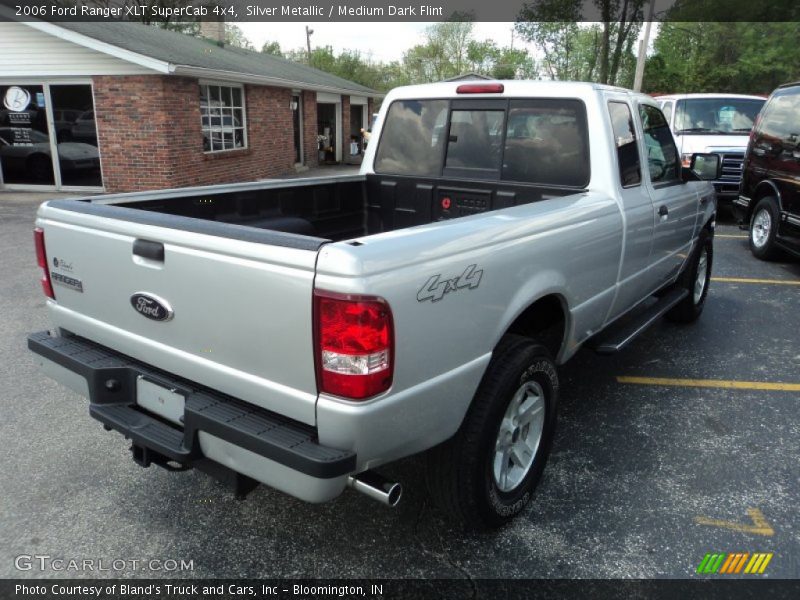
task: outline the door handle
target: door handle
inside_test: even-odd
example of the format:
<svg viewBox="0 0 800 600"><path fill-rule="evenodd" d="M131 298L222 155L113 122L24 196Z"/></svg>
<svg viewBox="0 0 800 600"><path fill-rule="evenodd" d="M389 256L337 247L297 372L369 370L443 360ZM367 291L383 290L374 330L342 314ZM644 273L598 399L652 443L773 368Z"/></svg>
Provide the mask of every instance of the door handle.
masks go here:
<svg viewBox="0 0 800 600"><path fill-rule="evenodd" d="M133 254L137 256L155 261L164 262L164 248L163 243L140 239L136 239L133 244Z"/></svg>
<svg viewBox="0 0 800 600"><path fill-rule="evenodd" d="M659 216L664 217L668 216L669 211L666 205L661 205L659 208L658 212Z"/></svg>

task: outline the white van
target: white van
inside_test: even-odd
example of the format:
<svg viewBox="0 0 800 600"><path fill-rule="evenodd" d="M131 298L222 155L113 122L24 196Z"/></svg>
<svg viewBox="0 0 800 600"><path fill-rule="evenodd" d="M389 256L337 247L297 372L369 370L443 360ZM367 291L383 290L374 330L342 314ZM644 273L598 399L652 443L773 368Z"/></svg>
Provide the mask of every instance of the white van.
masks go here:
<svg viewBox="0 0 800 600"><path fill-rule="evenodd" d="M718 202L730 204L738 195L742 172L742 165L750 134L758 114L767 98L748 95L728 94L696 93L662 96L656 98L670 124L683 165L688 167L692 153L715 153L720 155L722 160L722 173L719 180L713 182L717 195Z"/></svg>

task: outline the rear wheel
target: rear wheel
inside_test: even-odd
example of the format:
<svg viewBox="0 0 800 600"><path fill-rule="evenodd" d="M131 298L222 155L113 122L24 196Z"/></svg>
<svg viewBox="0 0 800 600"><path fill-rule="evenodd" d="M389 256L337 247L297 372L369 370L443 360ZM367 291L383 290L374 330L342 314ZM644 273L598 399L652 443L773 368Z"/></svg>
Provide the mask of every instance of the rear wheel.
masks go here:
<svg viewBox="0 0 800 600"><path fill-rule="evenodd" d="M767 197L760 200L753 211L750 226L749 243L752 254L762 260L771 260L778 257L779 250L775 245L779 216L779 211L777 201L774 197Z"/></svg>
<svg viewBox="0 0 800 600"><path fill-rule="evenodd" d="M703 230L700 235L689 265L676 284L688 290L688 295L667 313L667 318L672 321L682 323L689 323L694 321L699 317L703 310L709 287L713 260L713 238L707 230Z"/></svg>
<svg viewBox="0 0 800 600"><path fill-rule="evenodd" d="M555 365L546 348L525 337L507 334L499 343L466 417L459 430L453 438L429 451L427 477L429 489L434 500L447 516L457 519L470 528L499 527L520 513L530 501L534 489L542 474L549 452L555 427L558 381Z"/></svg>

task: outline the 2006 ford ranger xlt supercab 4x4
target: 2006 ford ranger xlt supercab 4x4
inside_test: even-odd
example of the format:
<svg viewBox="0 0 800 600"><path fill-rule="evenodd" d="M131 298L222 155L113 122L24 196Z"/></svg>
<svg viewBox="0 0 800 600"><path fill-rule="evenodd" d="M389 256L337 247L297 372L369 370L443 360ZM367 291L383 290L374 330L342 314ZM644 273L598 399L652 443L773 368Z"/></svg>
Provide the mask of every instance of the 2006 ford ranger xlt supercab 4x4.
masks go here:
<svg viewBox="0 0 800 600"><path fill-rule="evenodd" d="M194 467L232 484L240 496L260 482L312 503L333 499L349 486L391 505L398 501L401 487L373 469L425 450L431 495L444 511L471 526L500 526L525 508L544 467L554 433L559 385L556 368L587 343L600 352L615 352L662 314L684 323L698 318L709 290L716 205L710 183L720 171L718 155L698 153L684 169L667 123L653 98L625 90L592 84L510 81L435 84L395 89L386 97L359 175L283 180L48 201L38 211L34 240L53 330L29 335L28 344L46 374L89 398L91 416L130 439L135 462L177 470Z"/></svg>

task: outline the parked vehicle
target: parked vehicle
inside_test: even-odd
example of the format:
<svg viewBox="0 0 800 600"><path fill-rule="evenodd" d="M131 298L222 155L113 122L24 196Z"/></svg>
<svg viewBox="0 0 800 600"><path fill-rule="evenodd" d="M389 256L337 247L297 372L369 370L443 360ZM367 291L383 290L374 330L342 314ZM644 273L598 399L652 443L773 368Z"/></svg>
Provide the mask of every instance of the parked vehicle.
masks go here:
<svg viewBox="0 0 800 600"><path fill-rule="evenodd" d="M94 111L88 110L82 113L74 122L70 130L70 139L83 142L87 142L97 147L97 134Z"/></svg>
<svg viewBox="0 0 800 600"><path fill-rule="evenodd" d="M742 228L749 229L750 248L754 256L764 260L774 258L783 250L800 257L800 82L782 86L773 92L763 110L751 135L743 168L743 176L740 195L734 202L733 208Z"/></svg>
<svg viewBox="0 0 800 600"><path fill-rule="evenodd" d="M713 182L718 202L728 205L738 197L743 158L753 124L765 101L763 97L746 95L698 93L661 96L657 98L674 134L683 165L688 166L693 153L702 152L716 153L722 158L721 178Z"/></svg>
<svg viewBox="0 0 800 600"><path fill-rule="evenodd" d="M53 120L57 138L59 142L67 142L72 140L72 128L76 121L80 118L84 111L72 109L55 109L53 112ZM94 124L92 120L92 125Z"/></svg>
<svg viewBox="0 0 800 600"><path fill-rule="evenodd" d="M37 130L7 127L0 127L0 156L5 173L17 172L30 174L36 181L46 181L52 178L51 148L49 136ZM62 172L85 171L100 168L99 152L96 147L88 144L73 142L57 143L58 158Z"/></svg>
<svg viewBox="0 0 800 600"><path fill-rule="evenodd" d="M28 344L46 373L90 398L90 415L131 439L134 459L142 466L195 467L233 483L242 494L259 481L312 503L333 499L349 486L393 506L399 499L401 486L375 473L376 467L427 450L428 482L434 499L449 514L473 526L499 526L524 510L542 473L553 437L559 389L557 368L586 343L605 353L617 351L663 314L678 322L693 322L703 311L711 275L716 204L710 183L720 170L717 154L697 154L684 169L665 119L652 97L596 84L509 81L426 85L394 89L385 100L359 175L238 184L45 202L39 209L35 235L43 288L55 331L31 334Z"/></svg>

